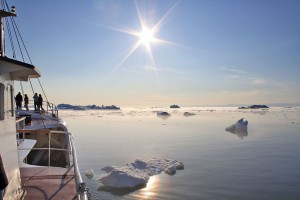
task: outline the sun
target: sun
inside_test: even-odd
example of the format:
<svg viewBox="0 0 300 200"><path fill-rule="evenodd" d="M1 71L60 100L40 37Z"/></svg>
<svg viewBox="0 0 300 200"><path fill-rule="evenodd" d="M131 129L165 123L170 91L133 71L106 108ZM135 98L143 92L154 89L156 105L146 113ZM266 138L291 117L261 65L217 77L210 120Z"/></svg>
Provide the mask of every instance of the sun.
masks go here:
<svg viewBox="0 0 300 200"><path fill-rule="evenodd" d="M145 26L143 26L141 31L138 35L140 40L140 43L146 45L146 46L150 46L151 43L154 42L155 38L154 35L155 31L154 30L149 28Z"/></svg>
<svg viewBox="0 0 300 200"><path fill-rule="evenodd" d="M146 52L150 59L149 59L151 63L149 65L155 68L156 64L155 63L152 47L153 47L153 44L162 45L168 45L183 46L173 42L159 38L157 36L161 27L167 16L171 13L178 3L180 1L178 1L159 19L156 24L155 24L150 28L146 25L149 24L146 20L148 18L143 18L140 11L140 10L136 0L136 8L138 16L140 23L141 30L139 31L127 29L122 29L111 27L107 27L109 28L116 31L128 34L134 36L138 38L138 40L130 46L125 55L118 64L114 67L110 73L111 74L115 72L136 50L143 45L146 50Z"/></svg>

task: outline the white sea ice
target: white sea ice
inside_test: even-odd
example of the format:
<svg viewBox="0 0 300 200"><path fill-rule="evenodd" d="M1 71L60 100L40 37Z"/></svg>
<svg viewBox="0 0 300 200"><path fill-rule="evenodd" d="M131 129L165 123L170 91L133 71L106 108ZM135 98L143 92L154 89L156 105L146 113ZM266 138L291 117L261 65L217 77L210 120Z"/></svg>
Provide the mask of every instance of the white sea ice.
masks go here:
<svg viewBox="0 0 300 200"><path fill-rule="evenodd" d="M142 160L138 159L133 162L120 167L114 166L105 166L102 170L109 173L98 180L104 185L116 188L133 188L142 185L146 185L151 175L152 176L160 173L163 171L169 175L174 175L177 170L185 169L183 163L175 160L167 159L158 159L154 158L147 161Z"/></svg>

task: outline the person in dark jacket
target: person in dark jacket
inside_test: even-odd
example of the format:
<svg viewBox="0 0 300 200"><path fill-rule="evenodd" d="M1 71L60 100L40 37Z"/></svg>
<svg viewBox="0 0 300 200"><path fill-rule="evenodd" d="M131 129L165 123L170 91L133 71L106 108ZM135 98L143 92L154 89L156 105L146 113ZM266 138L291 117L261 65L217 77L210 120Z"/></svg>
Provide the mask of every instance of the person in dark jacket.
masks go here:
<svg viewBox="0 0 300 200"><path fill-rule="evenodd" d="M3 198L4 193L4 189L6 188L8 184L8 180L5 172L4 167L1 156L1 153L0 156L0 200L4 199Z"/></svg>
<svg viewBox="0 0 300 200"><path fill-rule="evenodd" d="M16 95L15 99L16 103L16 109L21 109L22 108L22 104L23 98L20 92Z"/></svg>
<svg viewBox="0 0 300 200"><path fill-rule="evenodd" d="M25 106L26 110L29 110L28 106L29 102L29 99L26 93L24 96L24 108Z"/></svg>
<svg viewBox="0 0 300 200"><path fill-rule="evenodd" d="M36 112L38 108L38 96L36 92L33 97L34 101L34 108Z"/></svg>
<svg viewBox="0 0 300 200"><path fill-rule="evenodd" d="M43 106L43 99L41 95L42 94L39 94L38 101L38 110L40 111L41 108L42 110L43 111L44 111Z"/></svg>

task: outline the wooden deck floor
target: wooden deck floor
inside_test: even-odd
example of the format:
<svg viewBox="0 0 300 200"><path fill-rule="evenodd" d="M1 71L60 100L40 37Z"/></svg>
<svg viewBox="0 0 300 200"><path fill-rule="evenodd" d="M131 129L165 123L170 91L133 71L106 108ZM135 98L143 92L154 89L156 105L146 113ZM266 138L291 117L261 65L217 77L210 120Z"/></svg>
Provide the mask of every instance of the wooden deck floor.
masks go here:
<svg viewBox="0 0 300 200"><path fill-rule="evenodd" d="M23 189L26 191L25 200L33 200L37 199L42 200L70 200L77 199L76 192L76 186L74 173L72 168L68 170L63 168L53 167L47 168L49 167L32 167L28 168L21 168L20 173L21 171L21 177Z"/></svg>

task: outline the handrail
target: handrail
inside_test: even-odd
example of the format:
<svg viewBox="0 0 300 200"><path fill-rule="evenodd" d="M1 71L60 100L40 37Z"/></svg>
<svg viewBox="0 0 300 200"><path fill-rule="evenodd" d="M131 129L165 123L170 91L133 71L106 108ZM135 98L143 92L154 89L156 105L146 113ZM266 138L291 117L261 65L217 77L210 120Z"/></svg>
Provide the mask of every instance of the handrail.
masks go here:
<svg viewBox="0 0 300 200"><path fill-rule="evenodd" d="M26 117L22 117L18 119L17 118L16 123L18 123L26 119Z"/></svg>
<svg viewBox="0 0 300 200"><path fill-rule="evenodd" d="M57 118L58 118L58 110L56 105L52 103L47 101L43 101L44 104L45 102L44 106L46 103L46 107L45 111L48 113L50 113ZM29 102L28 107L32 109L28 109L30 110L34 110L34 100L29 100Z"/></svg>
<svg viewBox="0 0 300 200"><path fill-rule="evenodd" d="M79 192L78 197L79 200L87 200L87 192L85 184L82 179L80 173L78 165L77 157L76 152L75 146L74 144L72 135L70 133L70 144L72 148L73 164L74 165L75 177L76 184L78 188L77 187L77 192Z"/></svg>
<svg viewBox="0 0 300 200"><path fill-rule="evenodd" d="M16 120L16 129L23 129L25 126L25 121L26 117L22 117Z"/></svg>
<svg viewBox="0 0 300 200"><path fill-rule="evenodd" d="M17 133L37 133L41 134L48 133L51 131L49 130L16 130Z"/></svg>
<svg viewBox="0 0 300 200"><path fill-rule="evenodd" d="M25 148L21 148L18 150L33 150L31 149L40 150L49 150L49 159L48 164L50 167L50 162L51 150L55 150L68 151L72 156L72 163L74 168L75 180L77 188L76 187L77 192L77 196L78 200L86 200L88 199L87 194L87 190L85 184L82 179L81 176L78 165L77 154L76 156L76 151L72 135L71 133L64 131L60 131L40 130L17 130L17 133L21 134L22 133L35 133L42 134L49 133L49 144L48 148L30 148L32 149ZM61 148L51 148L50 144L51 136L52 133L63 134L68 135L69 143L69 150ZM70 166L72 166L71 163ZM24 140L24 135L23 138Z"/></svg>

